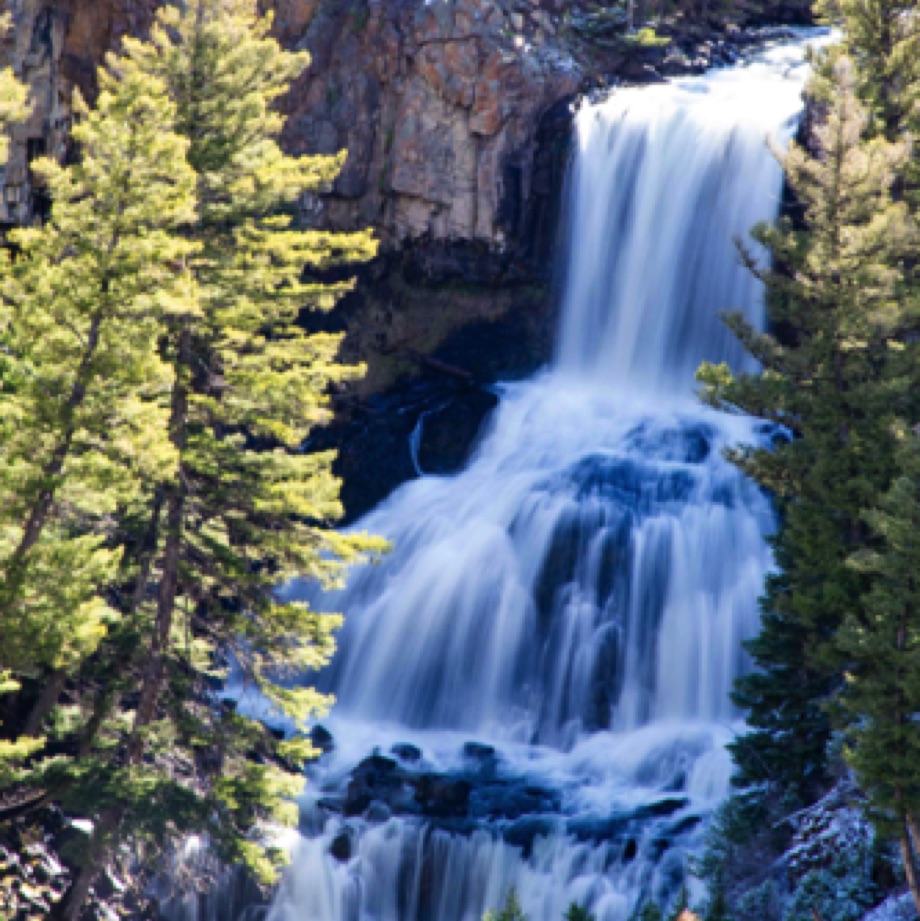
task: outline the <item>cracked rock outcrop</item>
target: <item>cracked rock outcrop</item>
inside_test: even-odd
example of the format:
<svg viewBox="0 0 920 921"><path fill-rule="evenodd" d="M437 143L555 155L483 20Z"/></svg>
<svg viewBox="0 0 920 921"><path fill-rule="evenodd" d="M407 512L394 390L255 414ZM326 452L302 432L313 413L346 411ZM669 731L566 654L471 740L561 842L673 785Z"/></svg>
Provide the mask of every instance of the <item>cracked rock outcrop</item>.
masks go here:
<svg viewBox="0 0 920 921"><path fill-rule="evenodd" d="M347 148L348 162L329 195L302 201L304 218L311 224L339 230L374 225L385 244L392 247L422 237L438 241L471 240L498 250L517 243L534 220L546 182L536 142L542 118L552 105L578 91L582 73L556 36L565 0L272 0L277 35L287 47L310 50L314 65L298 80L282 103L288 118L283 140L291 153L333 153ZM73 86L91 95L95 66L123 34L144 34L156 0L9 0L15 27L2 46L2 56L32 87L35 108L28 124L16 128L11 159L4 172L0 222L26 222L48 205L32 181L28 162L44 153L65 157Z"/></svg>
<svg viewBox="0 0 920 921"><path fill-rule="evenodd" d="M474 240L501 248L522 235L541 179L537 135L542 115L555 103L575 93L581 81L579 67L554 39L562 3L557 0L539 0L505 3L494 0L335 0L320 4L296 44L311 51L315 64L288 96L287 148L296 152L349 150L347 165L314 221L337 227L377 226L389 245L424 236L439 240ZM279 10L279 28L287 21L283 2Z"/></svg>
<svg viewBox="0 0 920 921"><path fill-rule="evenodd" d="M63 159L67 156L73 91L76 87L88 98L93 95L96 69L107 50L115 47L124 34L143 34L150 22L157 0L4 0L3 9L12 14L13 27L6 36L0 36L0 66L12 66L18 77L31 87L32 113L26 122L13 127L9 161L0 167L0 227L28 223L47 210L49 203L42 190L36 186L29 165L36 157L48 155Z"/></svg>

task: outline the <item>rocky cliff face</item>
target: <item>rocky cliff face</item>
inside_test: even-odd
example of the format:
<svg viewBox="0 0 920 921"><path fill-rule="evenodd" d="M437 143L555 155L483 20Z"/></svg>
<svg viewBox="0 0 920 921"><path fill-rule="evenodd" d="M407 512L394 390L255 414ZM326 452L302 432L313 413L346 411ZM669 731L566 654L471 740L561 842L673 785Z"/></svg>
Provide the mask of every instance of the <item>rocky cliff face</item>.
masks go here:
<svg viewBox="0 0 920 921"><path fill-rule="evenodd" d="M329 198L304 204L316 222L337 227L375 226L389 246L417 239L474 241L501 251L516 244L540 217L540 199L549 197L546 168L536 144L542 116L555 103L575 93L583 77L578 66L557 38L562 0L333 0L313 4L313 15L297 0L280 0L277 25L286 41L311 51L315 65L287 97L286 145L295 152L349 151L349 159Z"/></svg>
<svg viewBox="0 0 920 921"><path fill-rule="evenodd" d="M311 51L313 62L282 103L288 118L283 141L293 153L349 151L346 165L329 196L304 198L302 209L305 222L335 230L373 226L389 251L423 242L422 259L438 274L451 266L443 245L463 244L455 275L483 275L484 251L498 260L487 272L505 274L510 262L524 260L526 274L544 275L554 219L553 196L561 183L559 145L565 134L567 101L597 78L659 79L659 74L698 69L732 59L732 43L718 23L680 18L669 48L640 48L623 41L620 6L577 0L261 0L274 13L276 34L286 46ZM1 222L25 222L48 207L29 172L29 160L45 153L65 157L73 87L91 97L96 66L124 34L144 34L159 0L4 0L14 19L14 30L0 42L0 64L10 64L33 88L34 111L28 124L16 128L11 158L2 177ZM789 18L788 4L802 6L802 0L767 0L752 7Z"/></svg>
<svg viewBox="0 0 920 921"><path fill-rule="evenodd" d="M51 155L62 159L67 156L73 90L77 88L86 96L92 97L96 68L108 49L115 47L123 34L142 34L150 22L156 0L4 0L3 6L13 16L13 29L0 40L0 66L11 65L19 77L31 87L33 109L28 122L14 127L9 162L0 171L0 226L27 223L46 212L49 204L42 190L35 186L28 164L38 156Z"/></svg>
<svg viewBox="0 0 920 921"><path fill-rule="evenodd" d="M346 229L373 225L390 248L417 239L475 242L503 252L547 217L539 211L549 196L549 177L536 146L542 115L555 103L573 94L581 84L582 72L557 39L562 0L274 0L277 34L287 46L310 50L314 62L283 103L289 118L284 139L289 151L300 153L350 151L347 164L328 198L303 200L304 217L310 224ZM35 108L29 123L16 129L12 156L3 179L3 221L21 223L47 206L31 180L28 161L43 153L65 156L72 87L91 94L95 66L124 33L144 33L156 0L8 0L16 24L1 53L32 86Z"/></svg>

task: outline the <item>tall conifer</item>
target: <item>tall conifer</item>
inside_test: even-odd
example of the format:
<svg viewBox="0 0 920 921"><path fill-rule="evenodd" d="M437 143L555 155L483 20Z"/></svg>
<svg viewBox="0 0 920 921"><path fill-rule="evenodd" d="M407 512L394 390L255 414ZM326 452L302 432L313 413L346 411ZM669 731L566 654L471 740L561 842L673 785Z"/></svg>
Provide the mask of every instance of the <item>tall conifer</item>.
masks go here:
<svg viewBox="0 0 920 921"><path fill-rule="evenodd" d="M112 644L129 632L135 653L127 660L139 691L107 702L81 764L85 777L69 787L68 804L90 812L97 824L80 872L55 917L75 919L95 876L118 840L138 834L159 842L191 828L205 833L220 857L247 865L262 878L271 879L282 856L271 847L270 821L294 822L297 810L288 798L303 784L298 767L313 749L302 735L282 741L219 701L214 680L230 665L299 726L330 700L298 682L299 674L327 662L339 618L279 598L278 587L286 579L300 575L328 585L338 579L345 563L382 548L380 541L332 531L328 524L341 513L330 454L304 454L300 446L312 426L327 417L328 387L360 372L335 363L339 337L306 334L297 321L302 308L329 309L350 284L324 284L313 279L328 267L371 256L375 248L369 234L333 234L295 229L290 212L300 194L324 190L340 169L342 157L288 157L275 140L283 121L272 105L306 64L306 55L286 53L269 34L270 19L258 16L255 0L197 0L182 7L163 6L147 42L128 39L113 72L163 81L176 107L176 130L189 140L188 161L195 173L197 215L183 227L182 238L197 247L187 264L192 285L161 328L161 354L173 371L167 430L177 464L149 480L145 504L132 510L130 613ZM175 759L187 759L198 767L194 785L176 776Z"/></svg>
<svg viewBox="0 0 920 921"><path fill-rule="evenodd" d="M16 78L10 67L0 72L0 162L6 162L9 151L9 142L7 131L11 124L25 117L28 113L27 90ZM8 739L0 739L0 785L7 783L10 767L41 748L42 741L34 738L24 738L15 742ZM20 688L20 684L0 661L0 695L15 691ZM6 31L11 23L9 15L0 16L0 33Z"/></svg>
<svg viewBox="0 0 920 921"><path fill-rule="evenodd" d="M866 518L878 540L878 546L854 556L852 566L871 577L871 588L841 626L836 642L847 661L846 682L838 702L846 727L847 757L868 800L870 814L883 835L899 841L903 865L915 903L920 912L920 886L915 855L920 852L920 724L916 721L920 708L920 454L914 434L905 434L905 443L899 454L899 476Z"/></svg>
<svg viewBox="0 0 920 921"><path fill-rule="evenodd" d="M726 367L700 369L708 400L721 407L736 407L783 425L792 437L772 447L744 447L731 454L736 463L777 497L783 521L774 542L780 571L767 582L762 633L749 646L761 670L738 682L737 701L749 710L752 730L734 749L745 781L773 782L785 790L820 786L830 722L825 703L842 678L843 660L835 641L837 629L867 586L865 576L848 565L848 558L870 539L861 515L887 487L895 473L892 423L913 400L910 376L901 373L906 357L905 335L913 321L910 292L901 269L917 240L906 203L893 199L891 190L908 157L907 146L871 136L869 115L857 99L853 65L848 57L838 55L828 77L834 84L833 102L823 125L816 131L817 157L796 146L783 159L788 180L803 209L802 223L758 228L757 234L773 262L768 270L749 263L765 282L771 322L789 335L756 332L736 315L729 323L763 370L758 374L732 377Z"/></svg>
<svg viewBox="0 0 920 921"><path fill-rule="evenodd" d="M46 689L22 731L36 735L63 682L97 646L117 614L105 594L117 570L120 551L110 540L115 514L152 472L175 465L175 454L166 436L161 394L171 386L171 369L158 358L157 346L162 312L168 312L181 283L177 266L192 247L173 232L193 216L193 174L186 162L186 142L171 132L173 108L160 81L118 81L103 73L100 97L92 113L77 100L74 136L83 151L79 165L65 168L47 159L32 166L55 200L49 223L9 234L17 255L4 260L0 285L0 626L3 637L0 666L16 676L44 682Z"/></svg>

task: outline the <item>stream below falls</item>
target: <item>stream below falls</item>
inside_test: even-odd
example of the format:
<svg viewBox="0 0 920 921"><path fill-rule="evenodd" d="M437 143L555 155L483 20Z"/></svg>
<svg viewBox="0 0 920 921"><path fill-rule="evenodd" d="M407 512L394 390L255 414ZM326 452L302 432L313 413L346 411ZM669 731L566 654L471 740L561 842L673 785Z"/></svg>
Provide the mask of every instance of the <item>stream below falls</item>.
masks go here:
<svg viewBox="0 0 920 921"><path fill-rule="evenodd" d="M741 66L653 87L620 90L579 110L569 188L563 301L554 363L529 382L501 387L501 398L470 464L455 477L425 476L400 488L358 526L391 539L395 550L380 564L355 572L346 590L320 599L304 584L286 591L347 615L337 656L319 683L337 695L324 757L311 766L292 863L270 908L238 909L230 882L211 896L172 906L172 916L190 921L477 921L515 886L529 921L558 921L573 900L587 906L599 921L624 921L648 898L666 907L685 883L687 856L700 848L707 817L728 792L732 764L724 746L742 726L728 696L733 680L751 666L741 644L758 630L757 599L772 561L764 538L774 524L770 501L721 457L725 445L780 437L771 427L745 417L716 414L698 405L693 375L700 361L745 361L717 316L724 309L741 309L755 325L763 322L761 290L739 261L732 238L777 214L783 175L765 140L787 143L799 122L805 76L804 42L772 47Z"/></svg>

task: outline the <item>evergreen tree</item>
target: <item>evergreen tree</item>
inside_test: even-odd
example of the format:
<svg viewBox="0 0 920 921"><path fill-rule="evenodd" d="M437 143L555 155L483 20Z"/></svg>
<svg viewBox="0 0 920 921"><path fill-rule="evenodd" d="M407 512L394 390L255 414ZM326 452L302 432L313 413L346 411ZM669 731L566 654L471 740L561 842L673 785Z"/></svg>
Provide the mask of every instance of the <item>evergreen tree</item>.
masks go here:
<svg viewBox="0 0 920 921"><path fill-rule="evenodd" d="M843 39L838 50L829 55L829 63L839 53L848 55L856 63L857 91L872 120L874 132L894 142L902 140L905 130L917 127L917 105L920 100L920 18L915 0L818 0L816 11L827 23L844 28Z"/></svg>
<svg viewBox="0 0 920 921"><path fill-rule="evenodd" d="M569 906L564 916L564 921L596 921L595 916L585 907L573 901Z"/></svg>
<svg viewBox="0 0 920 921"><path fill-rule="evenodd" d="M718 406L737 406L785 425L792 438L772 451L743 448L733 456L741 466L778 496L782 522L774 541L779 572L768 582L761 635L749 647L762 670L738 682L736 700L749 710L752 731L733 747L742 783L765 782L786 793L800 776L820 780L832 721L845 733L848 760L867 796L868 809L882 836L898 840L909 887L920 911L916 857L920 850L916 715L918 711L916 593L918 502L916 449L906 433L918 418L918 342L917 211L920 186L916 157L905 143L917 126L920 91L920 15L914 0L825 0L818 11L845 28L843 42L818 58L810 91L830 115L817 133L816 156L795 147L785 161L786 173L802 211L798 225L758 231L774 264L764 277L771 320L783 336L759 335L736 318L731 325L763 367L761 375L733 378L725 368L702 368L708 398ZM790 911L801 910L835 882L820 873L809 876ZM851 914L872 900L862 891L837 901Z"/></svg>
<svg viewBox="0 0 920 921"><path fill-rule="evenodd" d="M144 477L176 463L159 397L171 384L171 370L156 353L162 313L169 311L182 282L175 266L192 248L173 231L193 217L193 174L186 162L186 142L169 131L175 113L160 81L116 80L103 73L99 102L92 113L77 99L74 138L82 147L81 163L65 168L47 159L32 164L55 199L51 218L45 226L11 232L10 238L17 250L15 259L4 259L0 281L0 498L0 666L19 678L46 681L46 689L22 730L26 736L36 736L64 681L97 646L117 613L104 595L116 572L120 553L110 540L115 512L136 492Z"/></svg>
<svg viewBox="0 0 920 921"><path fill-rule="evenodd" d="M918 465L912 439L905 434L919 415L918 396L917 162L905 142L916 125L920 83L920 17L915 3L896 0L829 0L820 10L845 26L844 42L818 60L811 91L830 112L819 132L816 157L794 148L785 163L788 179L803 208L800 224L759 231L775 267L764 273L771 319L783 336L759 335L736 318L731 325L763 367L761 375L733 378L725 368L703 367L701 376L715 405L736 406L783 424L793 437L773 450L741 449L734 460L778 496L783 521L774 542L779 570L767 585L762 632L750 647L762 671L740 681L735 699L750 710L752 731L734 747L742 782L772 781L774 790L788 789L798 775L819 777L832 719L846 733L849 761L867 795L870 813L882 834L898 839L909 887L920 910L916 857L919 851L916 713L920 702L916 673L915 587Z"/></svg>
<svg viewBox="0 0 920 921"><path fill-rule="evenodd" d="M867 519L879 542L878 548L861 552L851 561L856 569L872 576L872 584L860 607L847 617L839 632L838 643L848 662L847 681L838 702L847 726L848 749L846 754L868 799L869 813L882 835L899 841L904 870L915 904L920 912L920 889L915 854L920 852L920 727L916 716L920 711L920 496L920 452L914 435L908 435L899 456L899 475Z"/></svg>
<svg viewBox="0 0 920 921"><path fill-rule="evenodd" d="M328 386L360 372L335 363L339 336L307 335L297 323L301 308L329 309L349 284L322 284L302 276L372 255L374 246L368 234L341 235L297 230L288 212L300 193L324 189L340 168L341 157L292 158L283 154L276 141L283 119L271 106L306 64L305 55L285 53L269 35L270 20L257 14L255 0L197 0L160 9L149 42L125 40L124 55L110 65L118 79L161 80L176 108L175 129L189 140L188 161L195 173L196 215L183 226L181 239L196 249L185 262L189 285L159 329L161 355L172 371L166 426L175 463L147 475L141 498L122 519L130 560L122 564L130 576L122 625L110 641L113 648L134 650L127 669L135 675L139 694L102 694L80 765L80 782L63 784L65 805L93 816L96 827L75 882L55 911L58 918L75 919L93 880L117 841L136 835L160 843L191 828L205 833L218 854L230 863L246 863L261 879L270 880L283 856L272 847L268 822L294 823L298 811L289 798L303 785L299 767L314 752L303 735L282 741L216 699L215 682L228 662L298 725L328 705L328 698L296 683L299 675L328 661L339 618L279 598L278 584L298 575L333 585L348 562L383 547L376 539L335 533L327 525L341 513L330 454L308 455L299 449L311 427L327 417ZM174 769L176 758L199 766L195 785L180 781ZM57 779L52 766L41 780L53 785Z"/></svg>
<svg viewBox="0 0 920 921"><path fill-rule="evenodd" d="M10 124L23 118L28 114L27 97L27 90L15 77L10 68L0 72L0 162L6 161L8 154L8 140L6 132ZM0 739L0 788L9 782L9 772L11 767L41 748L41 740L30 738L25 738L15 741ZM20 683L14 679L9 671L0 668L0 696L20 689ZM5 32L10 26L10 15L0 16L0 33Z"/></svg>
<svg viewBox="0 0 920 921"><path fill-rule="evenodd" d="M909 155L906 146L871 136L869 116L858 101L852 61L838 54L830 72L835 94L824 124L816 130L817 157L794 145L783 161L788 180L804 211L798 227L788 220L755 231L772 260L772 268L760 268L748 254L749 265L765 282L769 316L776 330L792 331L785 335L757 332L736 315L728 323L763 368L761 373L733 377L725 366L701 368L706 398L717 407L738 408L781 424L792 437L769 447L747 446L731 452L732 460L776 496L783 522L773 542L780 571L769 580L763 603L763 631L748 647L761 670L739 681L735 700L748 709L752 731L733 747L744 783L766 782L806 797L821 786L830 721L825 702L841 681L844 661L835 641L838 628L866 587L865 576L848 565L848 558L870 539L861 515L889 485L894 472L892 423L916 398L908 368L916 347L904 342L912 320L911 294L900 269L912 251L915 235L906 203L892 199L892 188Z"/></svg>

